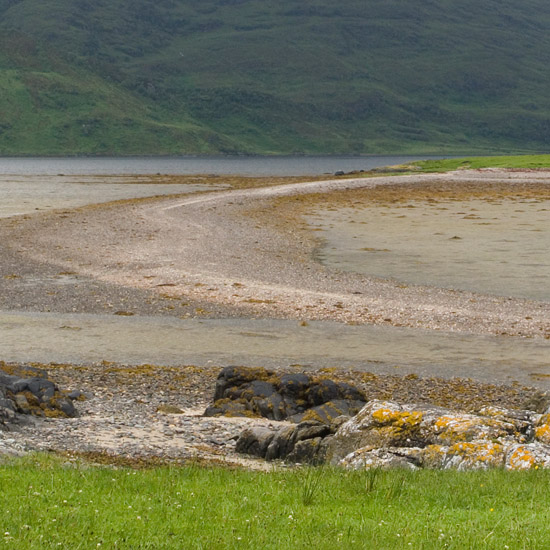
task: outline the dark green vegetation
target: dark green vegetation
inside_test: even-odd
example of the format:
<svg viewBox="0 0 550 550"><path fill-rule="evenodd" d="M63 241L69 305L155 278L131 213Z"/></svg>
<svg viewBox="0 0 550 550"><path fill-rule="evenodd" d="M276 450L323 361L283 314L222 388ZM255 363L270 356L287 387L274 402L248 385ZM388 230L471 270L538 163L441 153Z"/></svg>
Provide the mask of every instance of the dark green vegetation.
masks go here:
<svg viewBox="0 0 550 550"><path fill-rule="evenodd" d="M411 166L424 172L444 172L453 170L464 169L500 168L509 169L520 169L525 170L550 169L550 155L523 155L519 156L506 156L484 157L460 158L449 159L420 161L414 162Z"/></svg>
<svg viewBox="0 0 550 550"><path fill-rule="evenodd" d="M0 0L0 154L96 153L100 154L252 152L259 153L516 152L542 151L550 140L550 32L550 5L542 0L497 0L452 2L448 0L310 0L281 0L277 2L251 0Z"/></svg>
<svg viewBox="0 0 550 550"><path fill-rule="evenodd" d="M497 470L487 472L397 471L348 472L340 470L310 470L263 473L199 467L161 468L146 470L91 468L76 464L62 466L60 461L38 456L0 467L0 545L11 550L60 548L179 549L215 549L238 548L294 549L299 548L398 549L546 549L550 541L550 474L546 470L514 473Z"/></svg>

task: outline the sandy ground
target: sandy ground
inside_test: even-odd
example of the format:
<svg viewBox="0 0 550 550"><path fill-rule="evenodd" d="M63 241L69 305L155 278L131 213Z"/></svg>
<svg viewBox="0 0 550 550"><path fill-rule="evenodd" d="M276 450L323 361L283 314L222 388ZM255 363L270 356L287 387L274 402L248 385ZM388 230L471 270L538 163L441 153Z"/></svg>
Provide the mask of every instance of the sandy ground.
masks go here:
<svg viewBox="0 0 550 550"><path fill-rule="evenodd" d="M550 186L550 173L480 172L476 171L434 175L383 177L290 184L265 188L225 191L178 198L161 198L152 202L123 202L99 208L85 208L12 220L2 225L3 241L30 261L43 263L108 284L209 304L240 315L308 319L328 319L352 323L373 323L447 331L543 338L550 338L550 303L500 297L423 286L406 286L397 282L330 270L313 261L313 252L317 243L313 234L299 222L281 223L281 214L273 204L282 197L301 197L313 194L347 191L352 199L354 192L395 185L420 186L435 182L460 186L474 182L484 187L503 180L519 189L535 181L538 186Z"/></svg>

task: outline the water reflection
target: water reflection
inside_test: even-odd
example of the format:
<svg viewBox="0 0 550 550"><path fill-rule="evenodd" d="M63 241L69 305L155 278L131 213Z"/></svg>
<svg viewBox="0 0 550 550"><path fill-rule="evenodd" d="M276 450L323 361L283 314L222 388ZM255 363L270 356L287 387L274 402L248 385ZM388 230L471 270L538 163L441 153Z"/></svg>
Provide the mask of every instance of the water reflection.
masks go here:
<svg viewBox="0 0 550 550"><path fill-rule="evenodd" d="M450 158L439 156L276 156L272 157L220 156L145 157L89 158L0 158L0 174L23 175L94 174L98 175L109 174L209 174L265 176L286 176L317 175L342 171L368 170L379 167L401 164L417 160Z"/></svg>

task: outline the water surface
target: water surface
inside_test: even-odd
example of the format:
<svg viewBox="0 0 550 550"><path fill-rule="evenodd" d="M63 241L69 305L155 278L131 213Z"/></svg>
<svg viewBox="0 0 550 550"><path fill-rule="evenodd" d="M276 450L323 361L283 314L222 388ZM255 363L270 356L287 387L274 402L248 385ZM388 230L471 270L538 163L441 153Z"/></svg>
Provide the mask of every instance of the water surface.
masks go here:
<svg viewBox="0 0 550 550"><path fill-rule="evenodd" d="M226 188L222 183L216 185L147 183L148 179L135 177L109 176L14 176L0 175L0 217L7 217L15 215L31 213L40 210L48 210L60 208L69 208L102 203L116 200L193 192Z"/></svg>
<svg viewBox="0 0 550 550"><path fill-rule="evenodd" d="M417 160L450 158L439 156L278 156L274 157L222 156L143 157L81 158L45 158L41 157L21 158L0 157L0 175L53 175L154 174L174 174L186 175L201 174L267 176L285 176L318 175L340 171L348 172L401 164Z"/></svg>
<svg viewBox="0 0 550 550"><path fill-rule="evenodd" d="M550 388L550 342L543 340L468 335L388 327L352 326L329 322L313 322L304 328L294 321L239 319L208 320L137 316L128 318L110 315L71 315L56 313L0 312L0 359L8 361L69 362L84 363L104 360L124 363L250 365L281 366L300 363L306 367L351 366L377 372L469 377L487 381L519 382ZM0 159L0 217L43 209L77 206L122 198L199 191L205 187L138 183L134 177L128 183L120 174L173 173L231 173L262 175L306 174L369 168L365 158L348 158L350 165L343 164L344 157L316 159L314 170L309 164L311 158L267 159L230 159L213 159ZM327 242L333 238L335 243L324 250L340 250L343 255L333 261L335 265L357 269L357 256L367 260L369 269L378 263L382 276L390 275L388 258L393 254L397 278L408 261L411 274L421 272L423 283L428 271L434 275L433 284L437 284L437 272L446 265L440 258L441 250L449 249L455 258L461 246L467 250L480 240L481 231L493 226L503 247L515 241L513 250L525 249L540 256L533 263L547 263L548 259L539 255L549 248L544 236L546 215L537 205L519 205L523 212L514 212L517 228L499 226L500 212L485 212L482 219L464 221L475 205L467 204L444 212L423 208L396 211L379 209L322 214L327 219L311 221L326 230ZM404 157L377 157L378 166L405 162ZM428 256L435 260L430 269L419 270L418 263ZM540 276L548 289L544 272L536 267L533 280ZM482 252L490 261L495 248ZM462 267L475 263L470 258L461 262ZM93 175L102 173L119 174L99 178ZM508 261L515 254L507 253L501 258Z"/></svg>
<svg viewBox="0 0 550 550"><path fill-rule="evenodd" d="M333 322L312 322L307 326L301 326L297 321L240 319L197 320L160 317L123 317L108 315L0 312L0 357L7 361L74 362L83 363L103 360L135 364L148 363L168 365L202 364L283 366L298 364L311 368L332 367L353 367L379 373L403 374L413 372L423 375L470 377L489 382L507 382L518 381L550 388L550 342L540 339L535 340L490 336L479 336L380 326L351 326Z"/></svg>

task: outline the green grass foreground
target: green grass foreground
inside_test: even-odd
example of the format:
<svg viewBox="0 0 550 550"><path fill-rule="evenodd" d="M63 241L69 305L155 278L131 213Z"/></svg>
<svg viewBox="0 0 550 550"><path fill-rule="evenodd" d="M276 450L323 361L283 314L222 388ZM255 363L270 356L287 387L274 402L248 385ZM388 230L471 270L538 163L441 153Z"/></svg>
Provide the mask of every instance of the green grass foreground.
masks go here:
<svg viewBox="0 0 550 550"><path fill-rule="evenodd" d="M389 472L375 471L350 472L330 469L315 469L276 471L264 473L194 466L137 470L99 467L38 455L0 465L0 547L13 549L62 548L74 550L82 548L153 549L226 549L231 548L314 549L391 549L395 548L520 549L548 548L550 543L550 472L540 470L515 473L495 470L463 473L448 471Z"/></svg>
<svg viewBox="0 0 550 550"><path fill-rule="evenodd" d="M542 154L538 155L495 156L485 157L455 158L448 159L418 161L411 164L424 172L444 172L453 170L464 169L498 168L521 169L535 169L550 168L550 154Z"/></svg>

